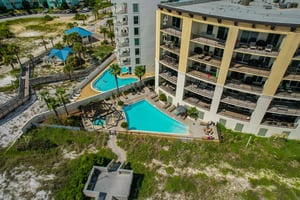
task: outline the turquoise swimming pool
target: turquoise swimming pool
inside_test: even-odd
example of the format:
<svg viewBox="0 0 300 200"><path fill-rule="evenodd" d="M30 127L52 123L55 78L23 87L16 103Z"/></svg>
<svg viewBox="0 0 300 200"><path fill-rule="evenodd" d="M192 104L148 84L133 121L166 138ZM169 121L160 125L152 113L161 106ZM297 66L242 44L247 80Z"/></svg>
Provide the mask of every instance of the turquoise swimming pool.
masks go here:
<svg viewBox="0 0 300 200"><path fill-rule="evenodd" d="M138 102L124 107L123 109L125 113L126 118L128 125L128 130L136 130L152 132L157 132L169 134L187 134L188 130L187 126L183 124L178 121L173 119L162 112L145 100L143 100Z"/></svg>
<svg viewBox="0 0 300 200"><path fill-rule="evenodd" d="M101 92L106 92L111 90L116 89L116 85L115 78L114 76L110 74L109 69L106 69L103 74L96 79L92 84L93 88ZM133 83L138 81L138 78L119 78L118 76L118 82L119 88L126 85Z"/></svg>

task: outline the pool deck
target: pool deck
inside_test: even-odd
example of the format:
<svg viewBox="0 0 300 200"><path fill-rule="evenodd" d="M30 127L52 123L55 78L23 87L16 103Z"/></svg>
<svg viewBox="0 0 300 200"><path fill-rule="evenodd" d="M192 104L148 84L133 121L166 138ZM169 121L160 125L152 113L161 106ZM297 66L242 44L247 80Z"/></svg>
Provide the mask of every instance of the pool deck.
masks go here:
<svg viewBox="0 0 300 200"><path fill-rule="evenodd" d="M158 109L172 118L188 126L189 134L172 134L160 133L156 133L137 131L125 130L120 127L121 122L119 122L117 126L106 129L100 126L94 126L95 130L117 131L123 131L127 133L152 135L164 137L172 137L179 138L185 140L196 139L200 139L209 141L218 142L219 140L216 127L214 126L210 126L213 130L213 135L214 139L207 140L207 135L204 130L207 128L206 122L199 120L195 120L188 117L184 119L182 117L175 115L175 111L169 112L168 108L164 108L165 104L160 101L154 101L151 97L155 92L151 92L149 88L145 87L143 92L135 94L131 94L126 95L127 98L121 96L114 100L110 100L120 112L122 112L125 118L125 115L121 107L117 106L118 100L122 100L125 104L131 104L144 99L148 100L151 104L158 108Z"/></svg>

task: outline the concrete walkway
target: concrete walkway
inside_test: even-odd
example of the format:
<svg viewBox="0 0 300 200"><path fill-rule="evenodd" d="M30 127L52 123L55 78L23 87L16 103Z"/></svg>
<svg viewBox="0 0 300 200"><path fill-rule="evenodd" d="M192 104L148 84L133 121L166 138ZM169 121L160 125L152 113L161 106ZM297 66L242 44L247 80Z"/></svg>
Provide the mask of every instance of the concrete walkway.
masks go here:
<svg viewBox="0 0 300 200"><path fill-rule="evenodd" d="M126 161L126 152L117 145L117 139L115 135L110 135L109 138L108 143L108 147L112 149L112 151L116 154L118 158L117 161L120 161L122 163Z"/></svg>

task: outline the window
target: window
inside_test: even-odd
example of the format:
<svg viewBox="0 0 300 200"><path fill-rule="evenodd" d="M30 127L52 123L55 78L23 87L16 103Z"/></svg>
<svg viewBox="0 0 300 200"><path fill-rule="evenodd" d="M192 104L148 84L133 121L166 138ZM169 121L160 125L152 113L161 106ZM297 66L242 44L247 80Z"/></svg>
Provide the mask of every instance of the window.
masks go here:
<svg viewBox="0 0 300 200"><path fill-rule="evenodd" d="M136 58L135 60L135 64L140 64L140 58Z"/></svg>
<svg viewBox="0 0 300 200"><path fill-rule="evenodd" d="M136 3L134 3L133 6L133 12L135 13L139 12L139 5Z"/></svg>
<svg viewBox="0 0 300 200"><path fill-rule="evenodd" d="M180 18L172 17L172 24L175 28L176 27L180 29Z"/></svg>
<svg viewBox="0 0 300 200"><path fill-rule="evenodd" d="M134 16L133 19L135 25L139 24L139 16Z"/></svg>
<svg viewBox="0 0 300 200"><path fill-rule="evenodd" d="M213 31L213 25L207 25L207 29L206 34L208 35L212 35Z"/></svg>
<svg viewBox="0 0 300 200"><path fill-rule="evenodd" d="M140 55L140 50L141 49L137 48L135 50L135 55Z"/></svg>
<svg viewBox="0 0 300 200"><path fill-rule="evenodd" d="M134 29L134 35L139 35L139 29L140 28L136 27Z"/></svg>
<svg viewBox="0 0 300 200"><path fill-rule="evenodd" d="M134 41L135 46L141 45L140 44L140 42L139 38L135 38Z"/></svg>

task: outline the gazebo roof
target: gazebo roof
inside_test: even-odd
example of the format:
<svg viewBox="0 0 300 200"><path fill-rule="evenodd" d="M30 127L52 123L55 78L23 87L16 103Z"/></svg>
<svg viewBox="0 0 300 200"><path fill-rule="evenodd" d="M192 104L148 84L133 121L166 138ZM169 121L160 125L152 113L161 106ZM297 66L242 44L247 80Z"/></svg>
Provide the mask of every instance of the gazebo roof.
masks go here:
<svg viewBox="0 0 300 200"><path fill-rule="evenodd" d="M50 53L48 57L49 58L51 58L55 56L56 57L64 62L65 62L70 52L71 53L73 52L71 48L67 46L62 49L57 49L55 48L51 49Z"/></svg>
<svg viewBox="0 0 300 200"><path fill-rule="evenodd" d="M80 37L84 37L92 35L93 34L89 31L83 28L79 27L74 27L70 29L65 31L65 34L69 35L70 34L75 32L79 34Z"/></svg>

